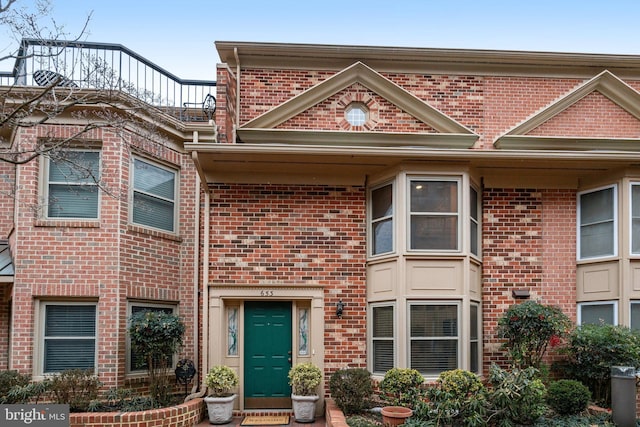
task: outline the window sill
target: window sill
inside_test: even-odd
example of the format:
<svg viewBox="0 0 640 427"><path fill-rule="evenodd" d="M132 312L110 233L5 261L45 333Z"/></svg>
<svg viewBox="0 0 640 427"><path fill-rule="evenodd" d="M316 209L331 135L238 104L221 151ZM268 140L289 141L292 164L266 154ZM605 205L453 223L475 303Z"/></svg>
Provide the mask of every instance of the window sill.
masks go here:
<svg viewBox="0 0 640 427"><path fill-rule="evenodd" d="M181 237L176 234L171 233L149 228L143 226L132 224L127 224L127 231L131 232L148 235L164 239L178 242L182 241Z"/></svg>
<svg viewBox="0 0 640 427"><path fill-rule="evenodd" d="M69 219L37 219L34 225L37 227L57 227L80 228L100 228L100 220L96 219L95 220Z"/></svg>

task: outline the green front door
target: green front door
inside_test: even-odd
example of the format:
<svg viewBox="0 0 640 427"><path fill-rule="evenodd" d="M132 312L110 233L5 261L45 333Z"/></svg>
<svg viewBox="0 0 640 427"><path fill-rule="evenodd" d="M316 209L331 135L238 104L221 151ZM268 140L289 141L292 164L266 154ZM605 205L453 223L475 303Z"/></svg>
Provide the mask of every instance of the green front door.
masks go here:
<svg viewBox="0 0 640 427"><path fill-rule="evenodd" d="M244 362L245 370L244 374L245 408L250 409L267 408L272 409L291 408L290 389L288 382L288 372L291 365L292 335L291 302L268 302L246 301L245 306L245 351Z"/></svg>

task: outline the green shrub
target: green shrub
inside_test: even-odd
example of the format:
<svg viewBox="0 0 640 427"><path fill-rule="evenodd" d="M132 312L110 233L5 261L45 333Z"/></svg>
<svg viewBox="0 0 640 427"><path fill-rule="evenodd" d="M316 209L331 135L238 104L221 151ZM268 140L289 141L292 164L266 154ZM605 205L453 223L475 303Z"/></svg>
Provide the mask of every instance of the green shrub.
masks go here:
<svg viewBox="0 0 640 427"><path fill-rule="evenodd" d="M94 374L93 370L88 370L75 369L71 370L66 370L49 378L49 389L51 393L53 401L58 404L69 404L71 412L83 412L87 410L91 401L97 399L100 387L103 385Z"/></svg>
<svg viewBox="0 0 640 427"><path fill-rule="evenodd" d="M231 368L225 365L220 365L210 368L205 378L205 383L208 388L208 392L210 396L220 397L232 395L231 394L232 389L238 385L239 379L235 371Z"/></svg>
<svg viewBox="0 0 640 427"><path fill-rule="evenodd" d="M317 388L320 384L322 380L322 372L319 367L311 362L304 363L301 363L294 366L290 369L288 375L289 383L292 387L292 393L297 395L306 396L311 396L316 394Z"/></svg>
<svg viewBox="0 0 640 427"><path fill-rule="evenodd" d="M132 315L129 320L129 332L133 349L142 355L147 364L147 369L149 376L150 393L157 407L165 406L171 402L170 394L172 385L166 372L168 368L172 357L182 345L185 327L177 315L160 311L140 311Z"/></svg>
<svg viewBox="0 0 640 427"><path fill-rule="evenodd" d="M438 426L442 425L476 427L487 426L486 416L488 407L484 386L477 375L468 371L457 369L455 370L442 372L436 381L435 386L427 389L427 401L419 404L415 412L414 418L425 421L425 425L433 425Z"/></svg>
<svg viewBox="0 0 640 427"><path fill-rule="evenodd" d="M9 370L0 372L0 404L5 404L18 403L13 401L8 395L10 390L15 387L24 387L28 385L30 381L30 377L28 375L22 374L17 371L13 370Z"/></svg>
<svg viewBox="0 0 640 427"><path fill-rule="evenodd" d="M491 386L488 392L488 399L491 403L492 411L491 418L501 426L506 427L522 424L531 424L541 417L546 411L545 398L545 386L537 376L538 371L532 367L520 370L516 368L509 372L495 365L491 365L489 379Z"/></svg>
<svg viewBox="0 0 640 427"><path fill-rule="evenodd" d="M611 379L610 372L611 366L630 366L635 367L640 366L640 336L638 332L622 326L588 324L579 326L569 335L567 344L563 351L567 358L564 369L563 375L568 378L577 379L589 388L594 399L607 407L610 403L610 385Z"/></svg>
<svg viewBox="0 0 640 427"><path fill-rule="evenodd" d="M330 378L329 385L330 392L337 406L347 415L360 413L370 408L373 392L373 388L370 371L362 368L352 368L339 370L333 373Z"/></svg>
<svg viewBox="0 0 640 427"><path fill-rule="evenodd" d="M380 384L381 398L390 405L395 406L402 406L414 408L421 399L423 393L421 387L424 381L423 376L416 369L402 368L392 368L385 374L383 379Z"/></svg>
<svg viewBox="0 0 640 427"><path fill-rule="evenodd" d="M538 368L550 342L555 341L566 334L571 326L571 320L558 308L541 304L531 299L522 303L513 305L506 310L503 316L499 319L497 332L499 337L507 339L503 345L512 361L513 366L520 369L532 366Z"/></svg>
<svg viewBox="0 0 640 427"><path fill-rule="evenodd" d="M554 411L561 415L574 415L583 411L587 408L591 394L588 388L578 381L563 379L550 384L547 391L547 403Z"/></svg>

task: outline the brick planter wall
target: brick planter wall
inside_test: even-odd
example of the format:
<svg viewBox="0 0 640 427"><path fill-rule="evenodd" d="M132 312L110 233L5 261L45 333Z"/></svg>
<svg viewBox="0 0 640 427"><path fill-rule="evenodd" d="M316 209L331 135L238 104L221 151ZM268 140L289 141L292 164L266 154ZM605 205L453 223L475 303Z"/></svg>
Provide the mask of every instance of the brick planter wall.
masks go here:
<svg viewBox="0 0 640 427"><path fill-rule="evenodd" d="M182 404L170 407L145 411L129 412L76 413L70 414L70 427L97 426L109 427L114 426L126 426L135 427L139 426L150 427L161 426L184 427L192 427L204 419L205 411L205 406L202 398L198 398Z"/></svg>

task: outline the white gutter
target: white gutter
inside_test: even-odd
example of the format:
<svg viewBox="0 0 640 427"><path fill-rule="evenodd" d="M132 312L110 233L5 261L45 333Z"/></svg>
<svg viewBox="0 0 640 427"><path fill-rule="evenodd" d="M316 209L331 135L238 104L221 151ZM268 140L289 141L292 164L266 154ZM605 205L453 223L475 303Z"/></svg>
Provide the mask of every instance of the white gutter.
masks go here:
<svg viewBox="0 0 640 427"><path fill-rule="evenodd" d="M236 142L236 129L240 127L239 121L240 119L240 99L241 101L240 92L240 76L241 78L240 69L240 62L237 48L234 48L234 54L236 61L236 115L233 136L233 140L228 142Z"/></svg>

